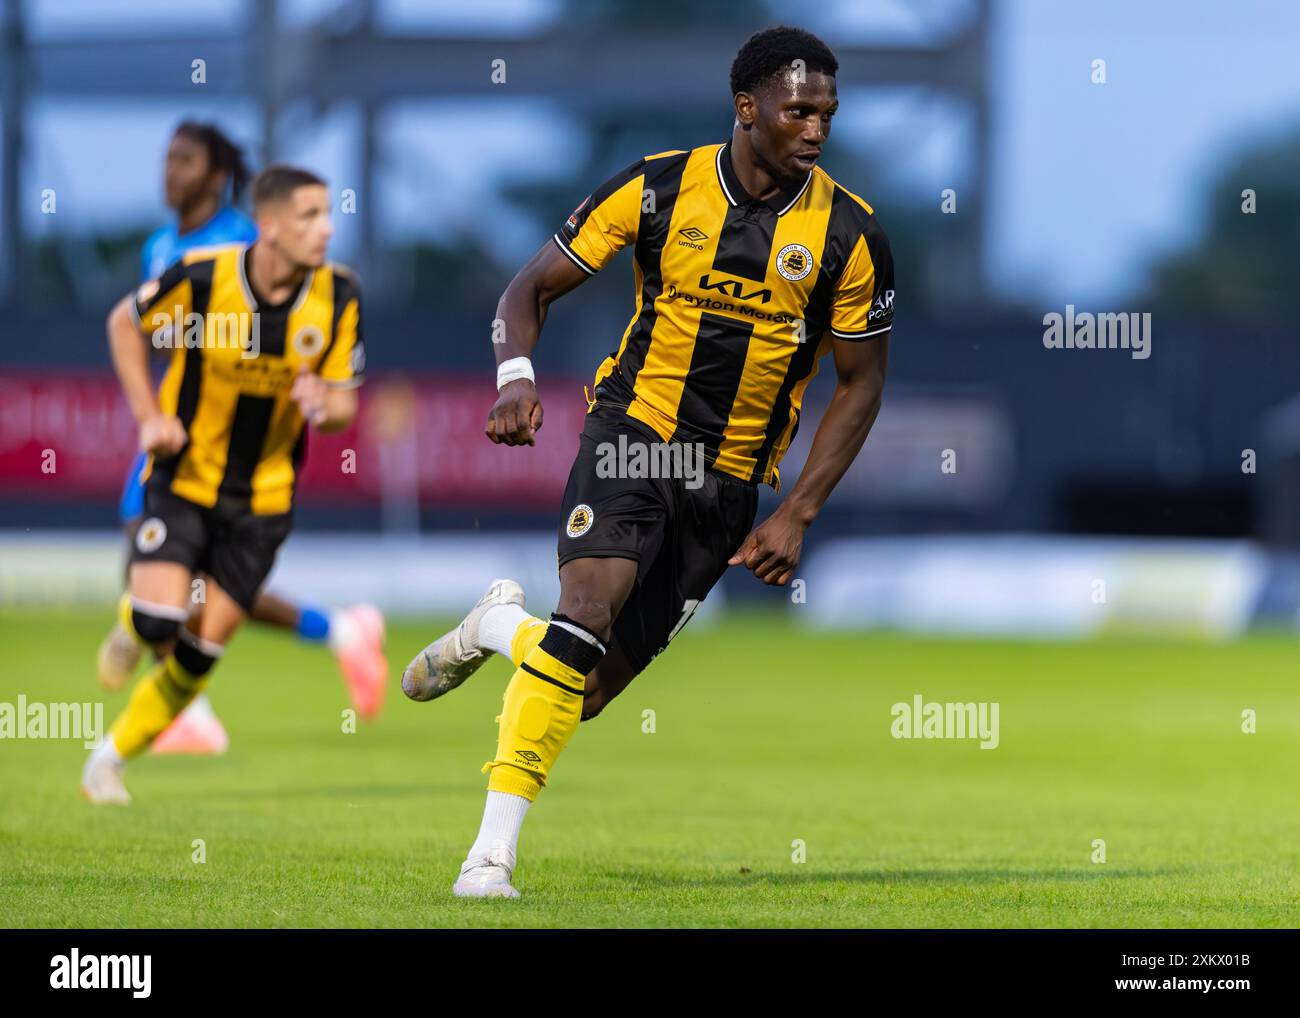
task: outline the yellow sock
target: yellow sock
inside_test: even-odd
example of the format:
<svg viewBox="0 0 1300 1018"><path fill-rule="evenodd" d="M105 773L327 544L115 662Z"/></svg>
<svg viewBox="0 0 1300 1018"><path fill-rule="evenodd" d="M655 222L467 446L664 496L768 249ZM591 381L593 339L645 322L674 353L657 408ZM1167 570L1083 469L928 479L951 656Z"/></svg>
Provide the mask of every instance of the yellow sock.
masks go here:
<svg viewBox="0 0 1300 1018"><path fill-rule="evenodd" d="M531 616L519 624L511 641L510 650L510 657L512 662L517 668L532 650L538 645L546 631L547 625L545 620Z"/></svg>
<svg viewBox="0 0 1300 1018"><path fill-rule="evenodd" d="M117 750L123 757L130 758L143 750L170 725L175 718L207 684L206 678L193 675L178 664L175 655L169 655L152 667L137 684L126 707L111 725L110 734Z"/></svg>
<svg viewBox="0 0 1300 1018"><path fill-rule="evenodd" d="M128 592L124 592L119 600L117 607L117 616L119 624L138 642L144 643L133 625L133 609L131 597Z"/></svg>
<svg viewBox="0 0 1300 1018"><path fill-rule="evenodd" d="M489 774L488 790L523 796L532 802L545 784L551 767L578 726L582 710L586 675L597 665L605 649L597 647L552 624L531 626L525 632L523 623L512 642L512 658L517 646L530 641L533 645L520 662L504 693L496 757L481 768Z"/></svg>

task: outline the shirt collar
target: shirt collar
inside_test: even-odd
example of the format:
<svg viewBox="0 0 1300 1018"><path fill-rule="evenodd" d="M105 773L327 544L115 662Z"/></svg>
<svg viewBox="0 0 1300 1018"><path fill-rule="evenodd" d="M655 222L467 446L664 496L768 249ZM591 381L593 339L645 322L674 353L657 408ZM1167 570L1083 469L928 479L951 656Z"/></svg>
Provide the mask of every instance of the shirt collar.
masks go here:
<svg viewBox="0 0 1300 1018"><path fill-rule="evenodd" d="M252 312L263 311L277 311L285 309L296 310L301 307L312 287L316 270L312 269L307 272L297 293L291 295L278 304L262 303L251 283L251 273L252 243L244 246L237 256L237 262L239 281L247 305Z"/></svg>
<svg viewBox="0 0 1300 1018"><path fill-rule="evenodd" d="M718 150L715 161L720 186L730 205L735 206L760 201L749 194L740 181L734 170L731 159L731 142L727 142ZM790 210L805 192L812 178L812 170L806 177L788 184L771 197L760 202L766 205L779 216Z"/></svg>

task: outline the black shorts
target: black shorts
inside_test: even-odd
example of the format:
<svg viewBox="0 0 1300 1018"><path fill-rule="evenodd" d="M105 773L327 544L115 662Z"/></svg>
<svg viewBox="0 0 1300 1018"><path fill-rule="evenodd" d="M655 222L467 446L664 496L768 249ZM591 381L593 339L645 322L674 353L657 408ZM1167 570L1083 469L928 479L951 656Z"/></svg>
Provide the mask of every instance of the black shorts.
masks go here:
<svg viewBox="0 0 1300 1018"><path fill-rule="evenodd" d="M638 561L636 586L613 624L613 635L638 673L665 648L728 568L728 562L752 528L758 501L757 486L687 461L668 459L670 477L601 476L642 472L631 457L609 457L619 449L619 435L625 436L623 449L630 450L633 443L663 447L662 440L648 430L643 431L617 411L598 409L588 414L564 496L564 516L558 534L558 564L585 557L620 557ZM671 467L688 463L686 472ZM611 472L610 463L624 465Z"/></svg>
<svg viewBox="0 0 1300 1018"><path fill-rule="evenodd" d="M205 573L248 613L273 565L280 546L291 530L292 514L254 515L246 499L231 502L221 498L215 507L207 508L177 496L161 485L147 484L144 495L144 514L132 545L130 562L174 562L185 566L193 573Z"/></svg>

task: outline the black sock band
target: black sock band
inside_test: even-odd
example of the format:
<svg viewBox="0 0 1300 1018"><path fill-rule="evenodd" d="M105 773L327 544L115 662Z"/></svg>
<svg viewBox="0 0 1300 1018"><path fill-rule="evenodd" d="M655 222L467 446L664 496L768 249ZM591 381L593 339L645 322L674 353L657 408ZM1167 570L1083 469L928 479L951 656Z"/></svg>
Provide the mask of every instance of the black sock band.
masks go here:
<svg viewBox="0 0 1300 1018"><path fill-rule="evenodd" d="M151 645L164 644L176 638L182 626L182 621L175 617L167 617L133 606L131 614L131 625L140 639Z"/></svg>
<svg viewBox="0 0 1300 1018"><path fill-rule="evenodd" d="M196 678L206 675L211 669L217 660L217 656L209 653L202 649L187 630L178 641L173 653L178 665L188 673Z"/></svg>
<svg viewBox="0 0 1300 1018"><path fill-rule="evenodd" d="M579 626L561 615L554 615L539 644L540 649L555 658L581 675L586 676L598 665L605 653L604 646L598 641L594 644L586 639L554 623L563 622L568 625ZM581 627L585 633L591 632L585 627Z"/></svg>
<svg viewBox="0 0 1300 1018"><path fill-rule="evenodd" d="M600 647L603 653L606 649L604 641L596 633L580 622L560 613L552 613L551 618L554 621L562 622L569 626L576 628L587 634L592 642Z"/></svg>

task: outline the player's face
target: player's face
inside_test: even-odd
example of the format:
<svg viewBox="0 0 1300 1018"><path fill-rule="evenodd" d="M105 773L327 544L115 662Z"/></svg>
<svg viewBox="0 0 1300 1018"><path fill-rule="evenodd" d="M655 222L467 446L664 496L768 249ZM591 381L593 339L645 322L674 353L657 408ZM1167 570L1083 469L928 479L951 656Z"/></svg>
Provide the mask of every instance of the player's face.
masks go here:
<svg viewBox="0 0 1300 1018"><path fill-rule="evenodd" d="M754 151L782 179L800 179L806 176L817 162L830 132L832 118L838 107L835 78L821 72L807 72L801 82L793 69L782 78L777 79L751 99L753 115L751 141Z"/></svg>
<svg viewBox="0 0 1300 1018"><path fill-rule="evenodd" d="M167 154L165 168L165 197L168 207L178 211L190 205L214 188L219 191L224 179L224 174L212 172L207 147L184 135L177 135L172 138Z"/></svg>
<svg viewBox="0 0 1300 1018"><path fill-rule="evenodd" d="M320 267L326 260L328 245L333 233L328 190L323 185L307 185L295 189L285 200L274 204L259 218L259 231L283 256L296 265L312 268Z"/></svg>

